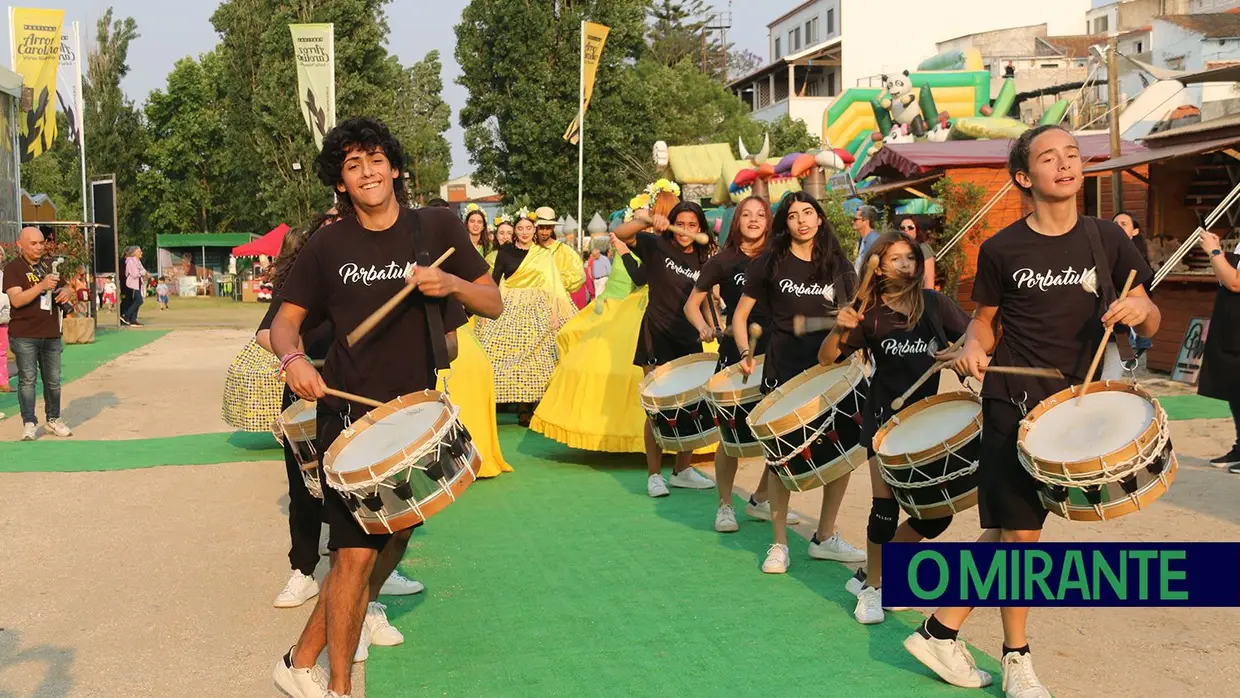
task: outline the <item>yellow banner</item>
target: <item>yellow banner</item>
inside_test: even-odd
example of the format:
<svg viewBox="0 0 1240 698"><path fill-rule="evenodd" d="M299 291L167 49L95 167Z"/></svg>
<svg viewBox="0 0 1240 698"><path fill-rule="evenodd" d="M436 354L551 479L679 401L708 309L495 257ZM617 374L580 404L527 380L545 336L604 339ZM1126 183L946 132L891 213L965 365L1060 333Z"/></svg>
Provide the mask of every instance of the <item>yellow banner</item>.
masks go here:
<svg viewBox="0 0 1240 698"><path fill-rule="evenodd" d="M292 36L298 79L298 102L305 121L317 146L321 149L324 136L336 125L334 70L334 29L332 24L298 24L289 26Z"/></svg>
<svg viewBox="0 0 1240 698"><path fill-rule="evenodd" d="M61 57L63 10L10 8L10 18L12 30L13 70L23 76L23 87L32 89L32 111L20 114L19 129L22 162L30 161L50 148L56 139L56 97L57 72Z"/></svg>
<svg viewBox="0 0 1240 698"><path fill-rule="evenodd" d="M593 91L598 66L605 43L610 30L607 26L589 22L583 22L584 42L583 46L582 61L584 80L584 99L579 113L570 124L563 137L574 145L578 144L581 130L580 124L589 106Z"/></svg>

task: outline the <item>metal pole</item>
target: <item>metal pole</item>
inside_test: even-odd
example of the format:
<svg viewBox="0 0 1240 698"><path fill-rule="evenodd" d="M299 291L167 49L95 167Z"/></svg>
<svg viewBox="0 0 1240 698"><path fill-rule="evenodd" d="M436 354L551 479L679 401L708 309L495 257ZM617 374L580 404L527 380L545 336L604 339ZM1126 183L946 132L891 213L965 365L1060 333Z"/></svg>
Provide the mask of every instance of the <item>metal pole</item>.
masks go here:
<svg viewBox="0 0 1240 698"><path fill-rule="evenodd" d="M1108 94L1108 105L1110 109L1109 127L1111 158L1119 157L1121 153L1119 126L1119 111L1118 107L1120 98L1118 79L1118 50L1117 35L1113 34L1108 41L1107 64ZM1112 204L1112 216L1118 214L1123 208L1122 181L1122 173L1119 169L1111 172Z"/></svg>
<svg viewBox="0 0 1240 698"><path fill-rule="evenodd" d="M578 252L582 251L584 238L581 220L583 215L584 169L584 132L585 110L585 57L586 35L586 22L583 18L581 24L579 96L578 135L578 186L577 209L578 215L577 248Z"/></svg>
<svg viewBox="0 0 1240 698"><path fill-rule="evenodd" d="M75 124L78 135L80 165L82 210L81 220L86 221L87 217L88 198L87 183L87 172L84 129L82 71L82 57L80 45L80 30L79 23L75 21L73 25L74 50L76 58L77 70L75 86L75 99L76 103ZM84 227L83 232L86 242L86 249L90 251L97 229L89 227ZM97 272L94 268L94 255L89 253L87 262L91 269L91 276L97 276ZM92 299L95 290L91 289ZM91 308L95 307L92 302Z"/></svg>

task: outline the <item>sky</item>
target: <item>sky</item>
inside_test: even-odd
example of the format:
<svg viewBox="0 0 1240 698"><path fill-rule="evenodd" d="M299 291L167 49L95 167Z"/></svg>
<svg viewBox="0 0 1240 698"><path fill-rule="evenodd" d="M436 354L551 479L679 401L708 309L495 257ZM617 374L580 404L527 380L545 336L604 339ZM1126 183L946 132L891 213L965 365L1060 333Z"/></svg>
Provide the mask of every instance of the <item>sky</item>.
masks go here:
<svg viewBox="0 0 1240 698"><path fill-rule="evenodd" d="M88 50L98 18L111 6L115 17L134 17L141 36L131 45L129 59L130 73L121 84L127 95L141 106L152 89L162 88L175 62L185 56L197 56L212 49L219 39L210 22L210 17L219 3L214 0L26 0L19 6L65 9L67 22L79 21L84 52ZM455 27L468 0L392 0L387 9L389 28L389 48L405 66L422 59L428 51L438 49L444 66L444 97L453 110L452 127L446 135L452 147L452 177L469 174L472 170L457 117L467 98L466 90L455 83L460 71L454 57ZM802 0L774 0L767 2L752 0L710 0L706 3L724 11L732 5L733 25L728 38L739 49L747 49L767 58L767 23L800 4ZM0 18L3 36L11 36L7 11Z"/></svg>

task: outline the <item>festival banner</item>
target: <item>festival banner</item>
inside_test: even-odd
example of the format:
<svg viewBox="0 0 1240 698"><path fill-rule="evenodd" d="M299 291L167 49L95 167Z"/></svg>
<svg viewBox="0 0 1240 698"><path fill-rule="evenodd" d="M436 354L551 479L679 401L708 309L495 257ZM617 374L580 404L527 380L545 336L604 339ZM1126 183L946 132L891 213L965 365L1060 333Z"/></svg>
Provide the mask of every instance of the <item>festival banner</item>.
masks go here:
<svg viewBox="0 0 1240 698"><path fill-rule="evenodd" d="M585 33L582 56L582 70L584 89L584 97L579 114L575 117L568 127L563 137L574 145L578 145L581 129L581 122L589 105L594 87L598 65L610 28L597 23L583 22L583 29Z"/></svg>
<svg viewBox="0 0 1240 698"><path fill-rule="evenodd" d="M81 67L78 52L78 43L71 27L62 27L59 67L57 78L56 98L59 109L66 117L69 127L65 137L74 144L78 143L83 115L81 105L78 98L78 73Z"/></svg>
<svg viewBox="0 0 1240 698"><path fill-rule="evenodd" d="M50 148L54 142L57 134L54 103L57 81L57 71L61 58L61 41L64 10L10 8L13 70L23 76L23 87L32 90L31 110L21 114L19 126L21 161L28 162Z"/></svg>
<svg viewBox="0 0 1240 698"><path fill-rule="evenodd" d="M298 79L298 100L302 114L316 144L321 149L324 136L336 124L334 69L334 24L290 24L289 28L292 36Z"/></svg>

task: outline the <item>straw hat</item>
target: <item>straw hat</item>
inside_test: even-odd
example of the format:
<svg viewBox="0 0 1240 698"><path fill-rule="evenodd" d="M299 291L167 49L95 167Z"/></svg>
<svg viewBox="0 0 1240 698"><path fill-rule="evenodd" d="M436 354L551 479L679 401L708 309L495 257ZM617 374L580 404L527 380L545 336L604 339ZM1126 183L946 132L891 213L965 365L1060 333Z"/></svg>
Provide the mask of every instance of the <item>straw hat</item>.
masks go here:
<svg viewBox="0 0 1240 698"><path fill-rule="evenodd" d="M558 223L554 209L550 207L544 206L536 209L535 214L537 218L536 222L536 226L556 226Z"/></svg>

